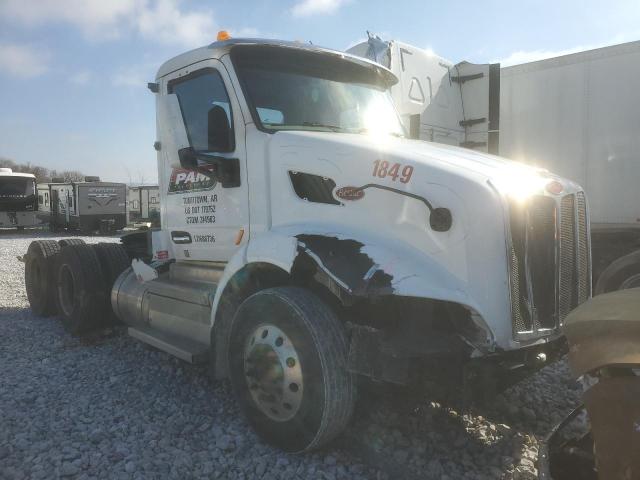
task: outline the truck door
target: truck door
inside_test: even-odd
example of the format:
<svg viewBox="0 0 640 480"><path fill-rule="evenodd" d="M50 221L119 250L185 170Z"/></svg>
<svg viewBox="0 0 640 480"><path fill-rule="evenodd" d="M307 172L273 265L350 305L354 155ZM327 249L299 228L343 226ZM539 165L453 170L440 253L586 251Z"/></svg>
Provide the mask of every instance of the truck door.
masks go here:
<svg viewBox="0 0 640 480"><path fill-rule="evenodd" d="M461 62L453 67L450 72L452 82L458 85L460 94L462 110L462 117L458 123L464 130L464 138L460 146L487 152L498 155L499 145L500 74L500 64L474 64L467 62Z"/></svg>
<svg viewBox="0 0 640 480"><path fill-rule="evenodd" d="M199 154L198 169L180 167L180 150L185 146L176 144L171 139L171 130L175 130L179 116L164 109L158 108L158 126L161 145L160 157L161 165L161 194L166 207L163 218L163 228L169 231L175 257L179 260L227 261L249 236L248 187L247 183L244 120L227 71L222 63L212 59L195 64L164 77L161 87L162 95L176 95L190 149ZM236 182L222 182L217 175L231 165L239 174ZM172 99L158 99L159 103Z"/></svg>

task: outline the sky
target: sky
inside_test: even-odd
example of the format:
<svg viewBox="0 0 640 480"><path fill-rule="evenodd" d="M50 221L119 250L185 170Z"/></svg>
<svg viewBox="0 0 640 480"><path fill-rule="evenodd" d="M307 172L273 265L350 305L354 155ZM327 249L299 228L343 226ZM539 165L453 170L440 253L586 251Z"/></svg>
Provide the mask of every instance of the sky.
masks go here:
<svg viewBox="0 0 640 480"><path fill-rule="evenodd" d="M366 31L428 49L452 61L495 62L510 65L640 39L640 0L593 1L589 0L485 1L379 0L4 0L0 0L0 157L57 169L81 170L88 175L99 175L103 180L148 183L156 182L154 97L145 87L164 60L190 49L213 42L218 30L227 30L235 37L261 37L303 41L342 50L366 38Z"/></svg>

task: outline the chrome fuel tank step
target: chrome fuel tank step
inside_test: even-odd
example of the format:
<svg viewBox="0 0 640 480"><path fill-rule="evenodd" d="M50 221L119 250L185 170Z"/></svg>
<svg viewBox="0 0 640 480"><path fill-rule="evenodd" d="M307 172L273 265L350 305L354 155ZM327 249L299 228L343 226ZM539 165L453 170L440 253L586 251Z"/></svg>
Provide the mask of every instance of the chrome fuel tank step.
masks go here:
<svg viewBox="0 0 640 480"><path fill-rule="evenodd" d="M192 361L196 353L208 349L210 341L210 325L211 307L219 279L224 269L224 265L189 262L172 263L168 272L159 275L157 279L145 282L139 282L133 270L129 269L122 273L113 286L111 296L113 310L121 321L130 327L130 334L138 339L188 361Z"/></svg>
<svg viewBox="0 0 640 480"><path fill-rule="evenodd" d="M149 328L141 327L137 328L129 327L127 332L130 336L181 359L190 363L202 363L206 361L208 354L208 349L199 343L167 335Z"/></svg>

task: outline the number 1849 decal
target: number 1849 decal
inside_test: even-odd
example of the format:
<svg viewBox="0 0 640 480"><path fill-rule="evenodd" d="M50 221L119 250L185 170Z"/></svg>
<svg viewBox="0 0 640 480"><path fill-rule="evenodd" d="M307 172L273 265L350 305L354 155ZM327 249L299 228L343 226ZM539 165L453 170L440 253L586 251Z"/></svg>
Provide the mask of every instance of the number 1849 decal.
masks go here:
<svg viewBox="0 0 640 480"><path fill-rule="evenodd" d="M402 165L399 163L391 163L387 161L374 160L373 177L383 178L390 177L394 181L398 180L402 183L407 183L410 181L414 168L412 165Z"/></svg>

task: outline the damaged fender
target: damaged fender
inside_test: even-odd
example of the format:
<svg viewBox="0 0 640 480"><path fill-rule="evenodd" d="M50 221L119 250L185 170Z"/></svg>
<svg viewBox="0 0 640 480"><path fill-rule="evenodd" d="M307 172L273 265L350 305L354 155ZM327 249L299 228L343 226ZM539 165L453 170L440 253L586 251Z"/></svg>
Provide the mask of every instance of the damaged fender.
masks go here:
<svg viewBox="0 0 640 480"><path fill-rule="evenodd" d="M325 233L300 233L293 235L288 232L269 231L252 236L251 241L232 257L219 284L214 298L211 321L213 325L218 304L228 282L237 272L250 263L269 263L290 274L299 255L306 255L342 289L349 295L364 297L379 295L391 295L408 296L453 302L463 305L475 311L480 311L474 301L467 296L459 280L429 257L409 247L399 249L397 245L387 245L378 238L362 239L350 238L349 234Z"/></svg>

